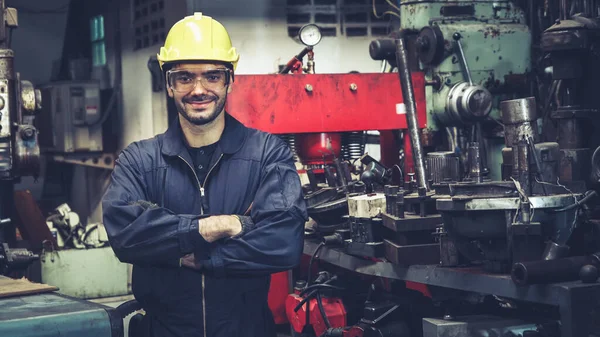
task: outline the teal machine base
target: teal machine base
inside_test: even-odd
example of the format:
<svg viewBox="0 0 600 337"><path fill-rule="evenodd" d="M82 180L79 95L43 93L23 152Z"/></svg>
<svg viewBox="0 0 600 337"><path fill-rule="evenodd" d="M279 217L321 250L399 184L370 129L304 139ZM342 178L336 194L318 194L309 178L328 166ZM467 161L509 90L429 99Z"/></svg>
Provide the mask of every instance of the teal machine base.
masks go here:
<svg viewBox="0 0 600 337"><path fill-rule="evenodd" d="M124 337L123 318L114 308L73 298L55 293L45 293L47 294L25 295L0 299L0 336L5 337L107 337Z"/></svg>

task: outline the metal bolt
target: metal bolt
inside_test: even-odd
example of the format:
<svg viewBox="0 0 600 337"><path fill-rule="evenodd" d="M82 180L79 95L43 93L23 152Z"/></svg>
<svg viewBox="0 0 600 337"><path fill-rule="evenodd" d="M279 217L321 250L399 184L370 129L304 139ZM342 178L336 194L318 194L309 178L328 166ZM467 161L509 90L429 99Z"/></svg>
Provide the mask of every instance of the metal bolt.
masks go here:
<svg viewBox="0 0 600 337"><path fill-rule="evenodd" d="M305 86L305 90L308 92L312 92L313 90L313 88L311 84L306 84Z"/></svg>
<svg viewBox="0 0 600 337"><path fill-rule="evenodd" d="M33 129L29 128L22 130L22 137L25 139L29 139L33 138L33 137L35 133Z"/></svg>
<svg viewBox="0 0 600 337"><path fill-rule="evenodd" d="M350 86L350 90L352 91L356 91L357 89L357 85L355 83L351 83Z"/></svg>

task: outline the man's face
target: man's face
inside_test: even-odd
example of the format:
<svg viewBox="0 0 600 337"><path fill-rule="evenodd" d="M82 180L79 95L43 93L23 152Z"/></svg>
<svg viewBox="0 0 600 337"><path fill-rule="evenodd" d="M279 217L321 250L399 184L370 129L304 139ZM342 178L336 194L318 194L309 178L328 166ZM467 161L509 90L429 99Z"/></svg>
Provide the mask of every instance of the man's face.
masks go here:
<svg viewBox="0 0 600 337"><path fill-rule="evenodd" d="M227 93L231 92L231 77L229 69L225 66L221 64L203 63L182 63L174 66L171 70L167 72L167 83L169 96L173 98L178 111L186 120L195 125L204 125L210 123L216 119L224 109Z"/></svg>

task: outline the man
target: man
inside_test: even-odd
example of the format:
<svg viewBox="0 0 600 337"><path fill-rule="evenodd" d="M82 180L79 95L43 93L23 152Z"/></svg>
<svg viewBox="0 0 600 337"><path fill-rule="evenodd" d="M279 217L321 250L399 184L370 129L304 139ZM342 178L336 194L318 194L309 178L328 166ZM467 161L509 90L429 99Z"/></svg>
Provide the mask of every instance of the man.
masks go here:
<svg viewBox="0 0 600 337"><path fill-rule="evenodd" d="M148 336L260 337L274 336L274 324L267 302L270 274L290 269L298 264L302 253L304 225L307 215L299 178L288 146L275 136L246 127L224 111L227 95L233 88L235 70L239 57L225 28L217 21L199 12L180 20L172 27L158 56L159 63L166 76L167 89L179 112L177 121L164 133L153 138L132 143L120 155L113 171L111 183L103 199L104 221L114 252L121 261L133 264L133 293L145 310L143 325Z"/></svg>

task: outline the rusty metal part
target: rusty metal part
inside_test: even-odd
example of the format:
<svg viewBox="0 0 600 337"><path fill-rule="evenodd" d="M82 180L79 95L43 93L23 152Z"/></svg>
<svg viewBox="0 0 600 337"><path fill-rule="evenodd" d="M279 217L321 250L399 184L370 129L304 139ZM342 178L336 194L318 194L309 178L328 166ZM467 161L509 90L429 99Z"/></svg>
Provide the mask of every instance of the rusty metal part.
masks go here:
<svg viewBox="0 0 600 337"><path fill-rule="evenodd" d="M537 113L536 111L537 107L536 102L534 97L529 97L527 98L518 99L510 100L506 100L501 102L502 119L504 124L516 124L534 121L537 119Z"/></svg>
<svg viewBox="0 0 600 337"><path fill-rule="evenodd" d="M526 98L503 101L500 104L503 123L505 127L505 141L506 147L513 147L520 139L532 137L534 143L539 143L539 137L537 127L537 108L535 98L531 97Z"/></svg>
<svg viewBox="0 0 600 337"><path fill-rule="evenodd" d="M448 151L443 152L431 152L427 154L427 161L430 177L434 184L438 184L444 182L455 182L460 181L460 160L458 154Z"/></svg>
<svg viewBox="0 0 600 337"><path fill-rule="evenodd" d="M406 107L406 118L410 136L412 147L415 169L417 173L418 186L423 187L429 190L429 186L427 178L424 155L420 137L415 94L413 87L412 75L409 66L408 54L404 40L404 36L402 33L400 38L396 39L396 55L398 67L398 73L403 96Z"/></svg>
<svg viewBox="0 0 600 337"><path fill-rule="evenodd" d="M37 177L40 172L40 151L38 139L38 131L31 125L19 125L15 137L15 144L14 148L15 152L15 166L17 169L16 175L21 176L32 176Z"/></svg>
<svg viewBox="0 0 600 337"><path fill-rule="evenodd" d="M11 134L11 127L14 121L11 119L15 118L15 109L16 107L15 92L14 54L12 50L4 49L0 49L0 99L2 102L2 109L0 109L0 137L9 137Z"/></svg>
<svg viewBox="0 0 600 337"><path fill-rule="evenodd" d="M482 160L480 150L480 144L477 142L472 142L468 144L469 167L469 177L472 181L480 183L483 182Z"/></svg>
<svg viewBox="0 0 600 337"><path fill-rule="evenodd" d="M597 305L597 299L600 294L600 284L585 284L578 282L518 287L505 275L495 275L483 272L481 268L440 268L437 264L431 265L417 265L406 267L384 262L377 262L367 259L348 256L338 249L325 246L320 250L319 257L322 261L332 264L340 268L364 275L414 282L438 287L454 289L485 294L493 294L497 296L521 301L546 304L555 306L560 316L560 323L561 336L587 336L591 333L588 316ZM309 255L313 254L320 243L305 239L304 248L304 254Z"/></svg>
<svg viewBox="0 0 600 337"><path fill-rule="evenodd" d="M483 119L487 117L491 111L493 100L491 93L485 88L479 85L473 85L467 82L462 82L453 86L447 96L446 107L445 113L438 115L441 122L450 125L457 125L475 122Z"/></svg>
<svg viewBox="0 0 600 337"><path fill-rule="evenodd" d="M419 130L420 132L420 136L422 144L422 146L427 147L435 146L436 145L435 138L435 132L429 129L425 128Z"/></svg>
<svg viewBox="0 0 600 337"><path fill-rule="evenodd" d="M33 84L29 81L21 80L20 84L21 94L21 106L25 113L30 114L34 114L37 110L41 109L41 92L34 88Z"/></svg>
<svg viewBox="0 0 600 337"><path fill-rule="evenodd" d="M560 120L558 128L558 143L562 149L575 149L583 147L585 136L582 127L583 120L575 119L564 119Z"/></svg>
<svg viewBox="0 0 600 337"><path fill-rule="evenodd" d="M48 158L54 161L86 166L107 169L113 169L116 158L114 154L108 153L91 154L83 153L70 153L66 154L55 154Z"/></svg>
<svg viewBox="0 0 600 337"><path fill-rule="evenodd" d="M440 245L437 243L408 245L399 245L390 240L384 239L385 257L392 263L400 265L419 265L438 264L440 261Z"/></svg>
<svg viewBox="0 0 600 337"><path fill-rule="evenodd" d="M384 186L384 193L386 200L386 208L385 212L388 214L392 214L395 215L396 213L396 205L398 197L398 195L400 191L399 187L395 185L388 185Z"/></svg>
<svg viewBox="0 0 600 337"><path fill-rule="evenodd" d="M512 177L519 182L520 186L527 197L531 195L531 171L530 167L531 161L531 155L528 144L525 140L520 140L513 148L513 172Z"/></svg>
<svg viewBox="0 0 600 337"><path fill-rule="evenodd" d="M417 38L415 43L419 60L426 65L434 65L439 63L443 60L444 52L444 38L441 30L437 24L432 26L427 26L422 28Z"/></svg>
<svg viewBox="0 0 600 337"><path fill-rule="evenodd" d="M588 179L590 171L590 150L586 148L582 148L578 149L560 149L560 162L559 171L560 181L563 182L584 181Z"/></svg>
<svg viewBox="0 0 600 337"><path fill-rule="evenodd" d="M27 268L30 264L39 259L39 255L35 254L27 249L23 248L9 248L8 243L0 243L0 275L3 274L8 275L9 272L17 271L22 270Z"/></svg>
<svg viewBox="0 0 600 337"><path fill-rule="evenodd" d="M430 233L434 232L437 226L442 225L442 217L438 214L429 215L425 217L421 217L412 213L405 214L403 218L389 214L383 213L382 215L383 225L393 231L399 233L419 231L426 231Z"/></svg>
<svg viewBox="0 0 600 337"><path fill-rule="evenodd" d="M558 121L558 142L562 150L563 149L575 149L587 147L584 129L585 125L597 114L597 110L591 109L585 109L575 106L561 106L551 113L551 119Z"/></svg>

